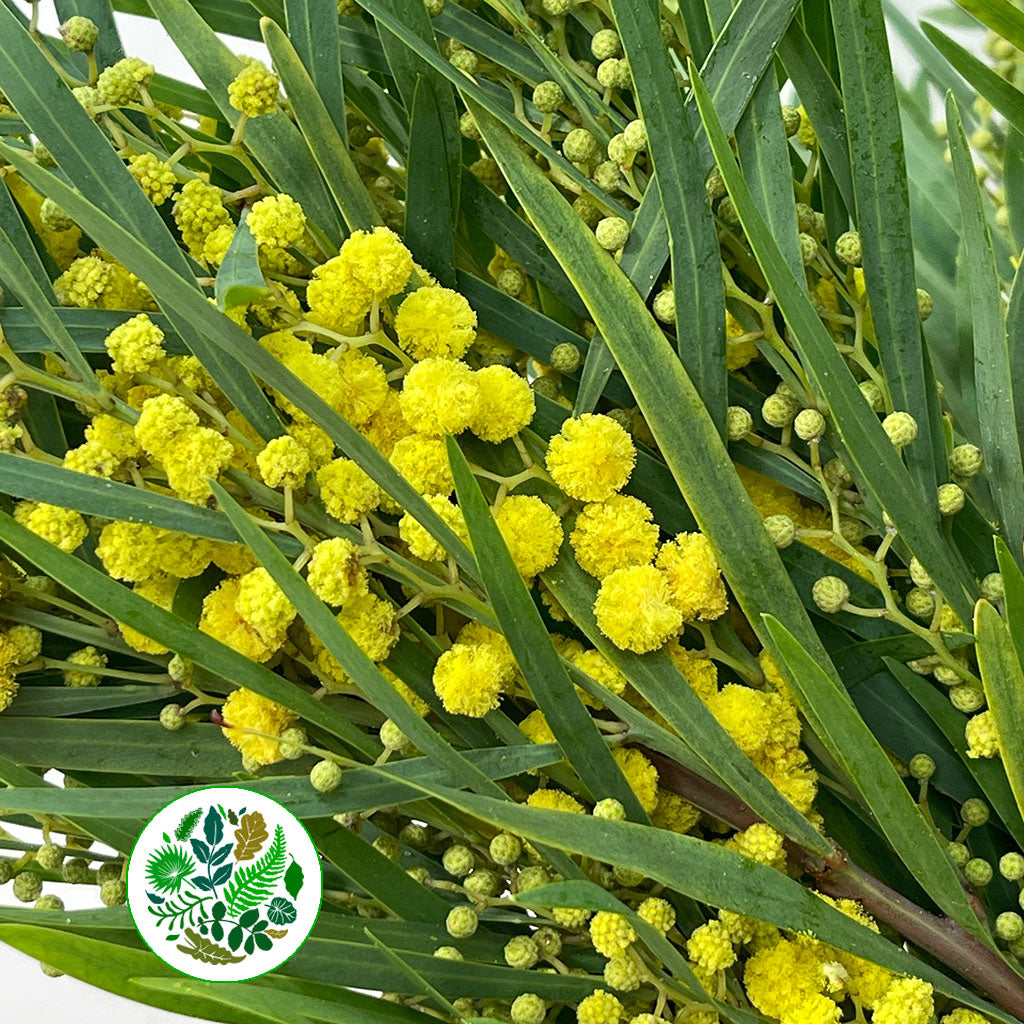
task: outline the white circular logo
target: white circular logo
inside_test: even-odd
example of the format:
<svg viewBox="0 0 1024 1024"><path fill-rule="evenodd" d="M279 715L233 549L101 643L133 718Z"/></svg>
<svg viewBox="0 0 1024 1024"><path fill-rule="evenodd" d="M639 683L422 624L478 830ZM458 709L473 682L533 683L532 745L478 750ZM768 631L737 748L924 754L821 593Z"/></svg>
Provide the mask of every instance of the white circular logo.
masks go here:
<svg viewBox="0 0 1024 1024"><path fill-rule="evenodd" d="M302 823L283 806L249 788L215 787L196 791L170 802L146 824L131 854L127 876L127 900L134 922L149 947L165 964L191 977L209 981L244 981L271 971L288 959L306 939L318 914L323 889L319 856Z"/></svg>

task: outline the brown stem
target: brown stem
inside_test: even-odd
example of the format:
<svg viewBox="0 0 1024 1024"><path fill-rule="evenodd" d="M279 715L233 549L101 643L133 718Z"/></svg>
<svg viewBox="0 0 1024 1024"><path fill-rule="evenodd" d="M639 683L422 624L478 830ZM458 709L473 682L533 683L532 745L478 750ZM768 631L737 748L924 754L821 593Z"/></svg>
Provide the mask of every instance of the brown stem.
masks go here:
<svg viewBox="0 0 1024 1024"><path fill-rule="evenodd" d="M818 890L832 897L855 899L870 913L971 982L1008 1012L1024 1022L1024 980L995 952L985 946L954 921L928 912L886 885L852 862L844 850L837 846L826 861L787 840L787 846L806 872L813 877ZM653 751L645 750L647 755L658 769L662 785L682 796L701 810L735 828L744 829L761 820L751 808L737 798L693 771Z"/></svg>

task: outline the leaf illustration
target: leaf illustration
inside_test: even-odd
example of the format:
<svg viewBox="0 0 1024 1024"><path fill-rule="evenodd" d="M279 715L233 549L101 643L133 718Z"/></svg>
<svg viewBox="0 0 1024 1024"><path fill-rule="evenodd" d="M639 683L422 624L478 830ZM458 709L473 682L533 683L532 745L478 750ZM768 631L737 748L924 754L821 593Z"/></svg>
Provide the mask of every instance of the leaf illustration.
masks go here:
<svg viewBox="0 0 1024 1024"><path fill-rule="evenodd" d="M291 923L296 920L297 913L293 904L282 897L275 897L268 906L266 913L270 921L278 925Z"/></svg>
<svg viewBox="0 0 1024 1024"><path fill-rule="evenodd" d="M233 809L228 809L227 815L229 823L234 826L238 824L238 817Z"/></svg>
<svg viewBox="0 0 1024 1024"><path fill-rule="evenodd" d="M257 810L243 816L239 825L234 834L237 841L234 854L235 860L240 862L253 859L269 837L264 818Z"/></svg>
<svg viewBox="0 0 1024 1024"><path fill-rule="evenodd" d="M193 946L178 945L177 949L199 961L215 965L241 962L245 957L236 956L230 951L218 945L210 939L205 938L192 929L186 928L184 933Z"/></svg>
<svg viewBox="0 0 1024 1024"><path fill-rule="evenodd" d="M284 884L286 890L293 900L297 898L298 893L301 891L304 881L304 876L302 868L294 858L292 862L285 874L284 879Z"/></svg>
<svg viewBox="0 0 1024 1024"><path fill-rule="evenodd" d="M272 940L264 933L257 933L252 936L254 942L261 950L266 951L272 949Z"/></svg>
<svg viewBox="0 0 1024 1024"><path fill-rule="evenodd" d="M153 852L146 863L146 878L149 885L158 892L171 894L178 892L184 880L196 868L196 862L181 846L169 845Z"/></svg>
<svg viewBox="0 0 1024 1024"><path fill-rule="evenodd" d="M189 838L194 830L200 819L202 814L201 808L195 808L184 816L175 831L175 836L178 840L183 841Z"/></svg>
<svg viewBox="0 0 1024 1024"><path fill-rule="evenodd" d="M266 928L265 934L273 938L277 939L285 937L288 933L288 929L274 929Z"/></svg>
<svg viewBox="0 0 1024 1024"><path fill-rule="evenodd" d="M286 852L284 831L281 826L277 826L271 845L259 860L238 869L224 892L224 899L228 906L229 916L236 917L241 912L258 906L267 900L284 872Z"/></svg>
<svg viewBox="0 0 1024 1024"><path fill-rule="evenodd" d="M228 943L232 951L237 950L241 944L244 934L241 926L236 925L228 935Z"/></svg>
<svg viewBox="0 0 1024 1024"><path fill-rule="evenodd" d="M212 866L216 866L225 860L232 848L233 843L229 842L219 847L213 854L210 859L210 863Z"/></svg>
<svg viewBox="0 0 1024 1024"><path fill-rule="evenodd" d="M212 876L212 882L214 886L221 885L229 879L235 866L231 863L227 863L218 869Z"/></svg>
<svg viewBox="0 0 1024 1024"><path fill-rule="evenodd" d="M215 807L211 806L204 821L204 831L206 839L211 848L220 843L223 837L223 818Z"/></svg>

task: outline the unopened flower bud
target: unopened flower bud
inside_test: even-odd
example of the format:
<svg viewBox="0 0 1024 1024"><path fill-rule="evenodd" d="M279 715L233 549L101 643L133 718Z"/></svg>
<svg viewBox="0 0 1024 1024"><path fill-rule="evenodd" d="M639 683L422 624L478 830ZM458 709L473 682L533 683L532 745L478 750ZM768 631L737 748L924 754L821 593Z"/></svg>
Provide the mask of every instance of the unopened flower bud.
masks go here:
<svg viewBox="0 0 1024 1024"><path fill-rule="evenodd" d="M640 152L646 149L648 140L646 128L642 120L637 119L630 122L623 131L623 135L624 141L629 148L636 152Z"/></svg>
<svg viewBox="0 0 1024 1024"><path fill-rule="evenodd" d="M103 904L108 907L123 905L126 901L126 886L124 881L119 878L118 879L105 882L100 886L100 899Z"/></svg>
<svg viewBox="0 0 1024 1024"><path fill-rule="evenodd" d="M1010 852L1003 855L999 861L999 870L1002 877L1009 881L1019 881L1024 880L1024 855L1018 852Z"/></svg>
<svg viewBox="0 0 1024 1024"><path fill-rule="evenodd" d="M970 853L967 847L963 843L957 842L949 842L947 845L947 852L955 864L960 868L964 868L970 859Z"/></svg>
<svg viewBox="0 0 1024 1024"><path fill-rule="evenodd" d="M801 122L801 114L798 108L788 105L782 105L782 118L784 130L787 137L792 137L799 130Z"/></svg>
<svg viewBox="0 0 1024 1024"><path fill-rule="evenodd" d="M934 614L936 604L933 592L916 587L907 592L905 603L909 614L921 620L929 620Z"/></svg>
<svg viewBox="0 0 1024 1024"><path fill-rule="evenodd" d="M71 884L82 884L89 878L90 874L88 862L82 858L75 857L64 862L62 866L62 877L65 882Z"/></svg>
<svg viewBox="0 0 1024 1024"><path fill-rule="evenodd" d="M997 914L994 931L998 938L1009 942L1019 940L1024 934L1024 919L1016 912L1008 911Z"/></svg>
<svg viewBox="0 0 1024 1024"><path fill-rule="evenodd" d="M970 798L961 805L961 817L964 823L973 827L978 827L987 823L990 817L990 810L988 804L980 798Z"/></svg>
<svg viewBox="0 0 1024 1024"><path fill-rule="evenodd" d="M859 386L860 391L874 412L881 412L884 406L884 397L880 387L873 381L863 381Z"/></svg>
<svg viewBox="0 0 1024 1024"><path fill-rule="evenodd" d="M478 916L475 910L467 905L460 905L453 908L446 917L446 929L453 938L469 938L476 932L478 925Z"/></svg>
<svg viewBox="0 0 1024 1024"><path fill-rule="evenodd" d="M555 81L546 81L538 84L534 89L532 98L534 104L541 113L548 114L554 114L564 101L564 95L560 86Z"/></svg>
<svg viewBox="0 0 1024 1024"><path fill-rule="evenodd" d="M861 239L858 231L851 230L840 235L835 244L835 253L838 259L847 266L860 266L862 257Z"/></svg>
<svg viewBox="0 0 1024 1024"><path fill-rule="evenodd" d="M980 590L982 597L989 601L997 601L1003 598L1005 594L1005 589L1002 574L998 572L993 572L986 575L981 581L980 586Z"/></svg>
<svg viewBox="0 0 1024 1024"><path fill-rule="evenodd" d="M869 533L869 528L862 522L858 519L848 516L840 516L839 521L839 527L842 537L849 543L853 545L859 545Z"/></svg>
<svg viewBox="0 0 1024 1024"><path fill-rule="evenodd" d="M665 287L655 296L652 302L652 309L656 318L661 322L670 325L676 322L676 308L674 291L672 287Z"/></svg>
<svg viewBox="0 0 1024 1024"><path fill-rule="evenodd" d="M190 681L192 676L192 663L175 654L168 662L167 670L169 675L174 682L181 683L186 683Z"/></svg>
<svg viewBox="0 0 1024 1024"><path fill-rule="evenodd" d="M812 590L812 598L817 607L824 612L830 614L838 613L849 600L850 594L848 585L841 579L835 576L826 576L818 579L814 584Z"/></svg>
<svg viewBox="0 0 1024 1024"><path fill-rule="evenodd" d="M726 430L728 440L737 441L746 437L753 430L753 420L751 415L745 408L738 406L730 406L727 411Z"/></svg>
<svg viewBox="0 0 1024 1024"><path fill-rule="evenodd" d="M922 781L930 779L934 774L936 770L936 764L933 758L929 755L923 753L912 756L908 766L911 776L916 779Z"/></svg>
<svg viewBox="0 0 1024 1024"><path fill-rule="evenodd" d="M468 75L474 75L479 70L480 60L479 56L473 51L467 48L463 48L454 52L449 59L452 66Z"/></svg>
<svg viewBox="0 0 1024 1024"><path fill-rule="evenodd" d="M101 864L97 870L96 875L96 882L101 885L109 881L116 881L121 878L123 871L123 865L119 861L110 862L109 861Z"/></svg>
<svg viewBox="0 0 1024 1024"><path fill-rule="evenodd" d="M952 450L949 461L951 472L956 476L966 478L974 477L982 468L984 460L982 450L973 444L962 444L957 446Z"/></svg>
<svg viewBox="0 0 1024 1024"><path fill-rule="evenodd" d="M709 174L706 180L705 187L708 199L712 204L725 196L727 191L725 183L720 170L716 164Z"/></svg>
<svg viewBox="0 0 1024 1024"><path fill-rule="evenodd" d="M379 733L379 737L383 746L388 750L399 750L408 745L408 740L401 728L391 719L387 719L380 728Z"/></svg>
<svg viewBox="0 0 1024 1024"><path fill-rule="evenodd" d="M769 426L781 429L790 425L794 420L800 409L799 405L787 397L776 392L765 399L762 405L761 411L762 417Z"/></svg>
<svg viewBox="0 0 1024 1024"><path fill-rule="evenodd" d="M586 163L594 159L598 152L598 144L596 139L590 131L584 128L576 128L568 133L562 143L562 151L564 156L573 163Z"/></svg>
<svg viewBox="0 0 1024 1024"><path fill-rule="evenodd" d="M530 935L517 935L508 941L504 948L504 960L512 968L527 970L533 967L539 959L540 951L536 943Z"/></svg>
<svg viewBox="0 0 1024 1024"><path fill-rule="evenodd" d="M965 877L972 886L980 888L989 884L993 876L993 870L991 864L983 858L974 857L970 859L963 868Z"/></svg>
<svg viewBox="0 0 1024 1024"><path fill-rule="evenodd" d="M598 224L595 230L595 235L599 244L603 248L610 251L618 250L624 246L629 236L629 224L620 217L613 216L603 218Z"/></svg>
<svg viewBox="0 0 1024 1024"><path fill-rule="evenodd" d="M927 320L933 312L933 302L930 293L923 289L919 288L916 291L917 307L919 319L923 321Z"/></svg>
<svg viewBox="0 0 1024 1024"><path fill-rule="evenodd" d="M595 805L592 812L593 816L606 820L617 821L623 821L626 817L625 809L621 802L614 798L609 797L601 800Z"/></svg>
<svg viewBox="0 0 1024 1024"><path fill-rule="evenodd" d="M159 722L162 727L170 731L176 731L182 728L186 721L186 716L183 710L179 705L171 703L162 707L159 716Z"/></svg>
<svg viewBox="0 0 1024 1024"><path fill-rule="evenodd" d="M432 955L437 958L458 962L464 961L464 955L455 946L441 946L434 950Z"/></svg>
<svg viewBox="0 0 1024 1024"><path fill-rule="evenodd" d="M502 879L494 872L487 869L477 869L469 874L464 880L463 885L468 892L476 899L484 900L496 894L501 887Z"/></svg>
<svg viewBox="0 0 1024 1024"><path fill-rule="evenodd" d="M550 363L555 369L563 373L571 373L579 367L581 360L580 350L571 342L563 342L556 345L552 350Z"/></svg>
<svg viewBox="0 0 1024 1024"><path fill-rule="evenodd" d="M965 494L962 488L954 483L947 483L939 486L937 490L937 501L939 510L942 515L953 515L961 511L965 503Z"/></svg>
<svg viewBox="0 0 1024 1024"><path fill-rule="evenodd" d="M291 727L284 730L279 737L278 744L279 753L283 759L290 760L300 757L307 742L307 736L305 730L300 727Z"/></svg>
<svg viewBox="0 0 1024 1024"><path fill-rule="evenodd" d="M519 838L512 834L503 832L493 837L489 845L489 855L494 862L502 866L507 866L515 863L522 854L522 844Z"/></svg>
<svg viewBox="0 0 1024 1024"><path fill-rule="evenodd" d="M796 528L794 522L788 515L780 513L767 516L763 521L766 532L776 548L781 549L789 547L795 538Z"/></svg>
<svg viewBox="0 0 1024 1024"><path fill-rule="evenodd" d="M342 778L342 769L336 762L328 760L322 760L312 767L309 778L313 789L321 793L331 792L339 786Z"/></svg>
<svg viewBox="0 0 1024 1024"><path fill-rule="evenodd" d="M70 50L80 52L92 50L98 40L99 31L97 25L89 18L77 15L69 18L60 26L59 31L61 37Z"/></svg>
<svg viewBox="0 0 1024 1024"><path fill-rule="evenodd" d="M468 875L473 869L475 865L475 856L469 848L460 844L454 844L445 851L442 857L442 864L446 871L454 877L462 877Z"/></svg>
<svg viewBox="0 0 1024 1024"><path fill-rule="evenodd" d="M542 998L532 993L524 993L515 998L511 1006L510 1017L512 1024L542 1024L547 1012L547 1005Z"/></svg>
<svg viewBox="0 0 1024 1024"><path fill-rule="evenodd" d="M823 436L826 424L824 416L816 409L807 408L798 413L793 423L795 432L799 438L805 441L817 441Z"/></svg>
<svg viewBox="0 0 1024 1024"><path fill-rule="evenodd" d="M889 414L882 422L882 426L894 447L900 449L911 443L917 437L918 427L916 420L907 412L898 411Z"/></svg>
<svg viewBox="0 0 1024 1024"><path fill-rule="evenodd" d="M965 714L972 714L985 706L986 701L984 693L981 688L967 684L953 685L949 691L949 698L955 708ZM936 679L941 682L943 681L936 670Z"/></svg>
<svg viewBox="0 0 1024 1024"><path fill-rule="evenodd" d="M612 29L601 29L592 36L591 43L591 53L596 60L600 61L619 56L622 52L620 39L618 33Z"/></svg>
<svg viewBox="0 0 1024 1024"><path fill-rule="evenodd" d="M58 846L52 843L45 843L37 849L35 856L36 861L46 870L51 871L55 871L60 868L64 858L64 854Z"/></svg>
<svg viewBox="0 0 1024 1024"><path fill-rule="evenodd" d="M819 247L816 238L802 231L799 235L799 242L801 259L804 266L808 266L814 261L818 254Z"/></svg>

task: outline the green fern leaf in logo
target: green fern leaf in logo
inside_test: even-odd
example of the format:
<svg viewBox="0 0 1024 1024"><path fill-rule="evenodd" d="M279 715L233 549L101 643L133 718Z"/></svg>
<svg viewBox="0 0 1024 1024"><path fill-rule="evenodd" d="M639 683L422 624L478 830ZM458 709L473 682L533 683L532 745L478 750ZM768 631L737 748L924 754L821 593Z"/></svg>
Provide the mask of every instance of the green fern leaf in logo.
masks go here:
<svg viewBox="0 0 1024 1024"><path fill-rule="evenodd" d="M224 891L224 900L228 907L229 916L235 917L242 911L257 907L267 900L284 872L286 861L285 835L282 827L278 825L275 830L273 841L261 858L250 865L238 868L231 882Z"/></svg>
<svg viewBox="0 0 1024 1024"><path fill-rule="evenodd" d="M202 815L203 808L195 808L184 816L175 831L175 836L178 840L183 841L187 840L191 835L198 823Z"/></svg>
<svg viewBox="0 0 1024 1024"><path fill-rule="evenodd" d="M179 846L167 845L152 853L146 865L146 878L150 886L157 891L166 894L178 893L183 881L196 869L196 863L192 856Z"/></svg>

